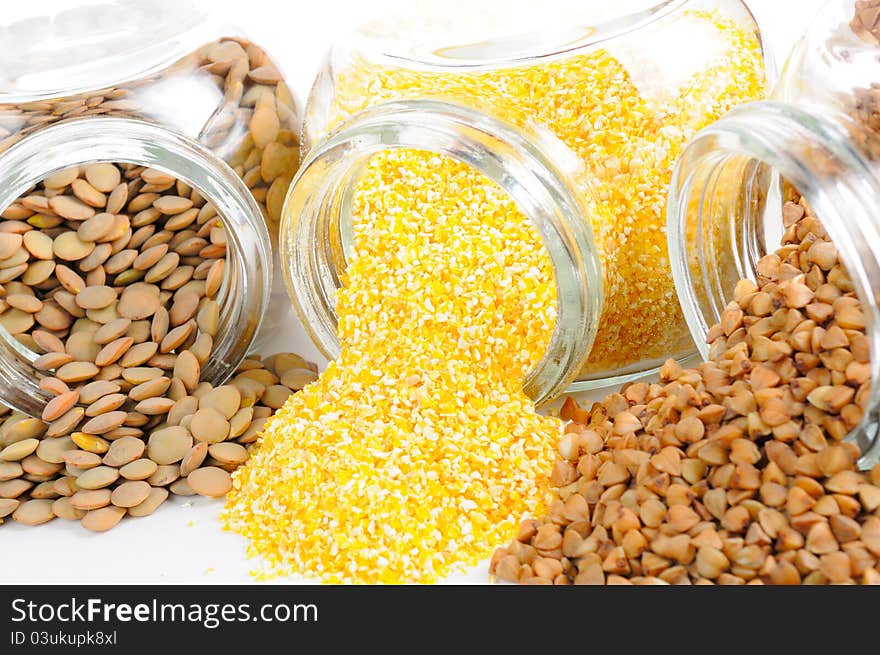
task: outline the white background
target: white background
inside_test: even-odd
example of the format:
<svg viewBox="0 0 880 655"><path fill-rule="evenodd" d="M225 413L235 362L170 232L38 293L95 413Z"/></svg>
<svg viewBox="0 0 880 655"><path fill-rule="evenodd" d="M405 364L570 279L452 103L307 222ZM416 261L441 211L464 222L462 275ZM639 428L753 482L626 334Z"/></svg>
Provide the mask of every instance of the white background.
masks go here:
<svg viewBox="0 0 880 655"><path fill-rule="evenodd" d="M151 518L124 520L110 532L99 535L87 532L77 523L56 520L37 528L29 528L9 522L0 527L0 557L5 562L2 583L119 583L181 583L200 584L251 582L242 538L222 531L216 518L222 501L193 497L166 502ZM331 43L344 37L347 29L380 10L383 0L287 0L213 0L212 7L271 53L280 64L299 99L304 101L322 56ZM823 0L746 0L756 17L780 66L795 41ZM314 353L301 329L291 317L289 326L262 352L286 350ZM485 565L449 581L483 583L488 580ZM304 582L294 578L280 582ZM34 10L39 14L38 2L34 2Z"/></svg>

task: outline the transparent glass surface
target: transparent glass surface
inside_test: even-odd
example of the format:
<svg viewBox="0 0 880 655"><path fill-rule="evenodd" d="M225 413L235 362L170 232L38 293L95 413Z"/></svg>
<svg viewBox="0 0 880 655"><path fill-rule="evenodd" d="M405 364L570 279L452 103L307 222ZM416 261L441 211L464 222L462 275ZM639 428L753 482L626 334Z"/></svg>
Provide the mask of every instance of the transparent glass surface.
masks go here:
<svg viewBox="0 0 880 655"><path fill-rule="evenodd" d="M590 224L603 293L595 338L588 358L574 375L576 389L619 382L654 369L668 356L687 357L694 349L675 294L666 245L664 203L672 166L687 140L735 104L764 96L765 81L762 40L752 17L740 1L673 1L661 2L581 3L417 2L375 20L331 50L310 94L304 125L304 152L321 144L343 124L356 125L358 113L389 102L432 100L468 107L531 134L549 134L557 144L549 156L585 210L578 220Z"/></svg>
<svg viewBox="0 0 880 655"><path fill-rule="evenodd" d="M39 3L17 3L4 8L0 20L0 166L2 184L0 211L7 212L15 199L50 174L70 166L101 161L136 164L161 169L190 184L214 204L228 233L229 251L223 303L222 336L203 375L219 384L254 344L258 327L264 323L269 331L276 331L289 306L285 290L277 288L270 312L272 250L285 193L298 165L300 120L297 105L277 65L263 49L240 34L236 28L218 22L209 2L116 0L77 5L51 0ZM3 402L36 415L46 398L30 365L36 355L2 330ZM13 213L24 221L37 219L17 207Z"/></svg>
<svg viewBox="0 0 880 655"><path fill-rule="evenodd" d="M736 109L700 133L685 150L675 169L669 197L669 248L676 285L690 330L704 357L707 353L706 335L732 297L735 283L742 278L755 279L758 259L779 248L786 185L790 185L806 199L829 233L847 270L866 316L866 330L871 346L871 391L862 420L846 438L858 444L863 454L863 467L880 461L880 445L877 438L880 397L880 363L874 354L880 351L880 306L880 221L875 208L880 186L880 123L878 119L880 104L880 26L874 26L875 35L854 28L853 20L862 4L851 0L833 0L827 3L789 56L770 100L752 103Z"/></svg>
<svg viewBox="0 0 880 655"><path fill-rule="evenodd" d="M153 2L119 0L73 7L63 2L41 3L37 6L18 5L0 18L0 152L44 127L60 121L105 116L128 117L150 121L198 141L230 165L245 181L267 222L270 232L275 236L284 196L298 164L300 120L295 100L275 62L261 47L238 34L236 28L216 23L207 3L165 0Z"/></svg>

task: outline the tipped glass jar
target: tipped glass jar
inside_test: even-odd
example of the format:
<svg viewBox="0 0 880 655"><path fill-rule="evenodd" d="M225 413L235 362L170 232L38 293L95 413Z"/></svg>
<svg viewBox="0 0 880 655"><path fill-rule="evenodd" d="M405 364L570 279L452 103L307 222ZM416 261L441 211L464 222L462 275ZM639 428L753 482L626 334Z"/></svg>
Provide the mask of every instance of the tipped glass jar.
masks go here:
<svg viewBox="0 0 880 655"><path fill-rule="evenodd" d="M260 46L240 36L237 29L218 23L204 2L162 0L147 4L131 0L119 0L69 9L64 1L41 3L39 16L23 10L5 12L0 34L4 48L0 60L0 152L53 123L105 117L126 118L154 123L198 142L231 167L244 180L258 204L272 235L276 234L285 193L298 164L300 121L295 101L276 64ZM80 129L100 131L100 122Z"/></svg>
<svg viewBox="0 0 880 655"><path fill-rule="evenodd" d="M880 124L876 121L880 107L880 24L880 2L834 0L825 6L790 56L770 100L748 104L734 110L699 134L686 148L676 168L669 196L669 247L676 285L690 330L704 355L708 355L707 334L732 298L736 282L742 278L757 279L760 259L777 248L786 225L781 208L794 190L803 197L823 223L846 269L815 273L844 291L855 291L864 313L864 327L846 322L844 328L864 328L870 344L870 382L860 385L855 399L861 410L861 419L847 424L848 437L862 449L862 467L872 466L880 457L877 435L880 398L880 361L876 356L880 342L878 298L880 294L880 226L876 210L880 189Z"/></svg>
<svg viewBox="0 0 880 655"><path fill-rule="evenodd" d="M331 51L310 95L304 127L304 149L309 155L289 198L280 242L292 297L316 342L329 357L337 355L335 296L346 267L356 186L387 183L360 179L377 173L367 165L371 157L393 149L420 150L424 158L440 155L466 162L504 189L542 234L556 272L557 330L544 359L526 383L530 395L540 403L570 388L581 389L623 381L656 368L668 355L686 357L693 348L679 308L669 268L663 210L673 162L688 139L735 104L763 96L765 80L762 44L755 23L741 1L626 2L611 8L604 2L499 3L425 2L371 24ZM442 220L442 200L452 202L467 195L452 187L438 191L438 214ZM477 212L497 211L488 205L471 209Z"/></svg>
<svg viewBox="0 0 880 655"><path fill-rule="evenodd" d="M227 274L221 297L223 321L210 364L204 370L204 379L218 385L231 373L249 350L268 306L271 284L272 254L270 234L276 235L283 200L299 160L299 120L296 104L276 65L259 46L239 36L238 31L216 23L204 6L191 2L142 2L119 0L69 9L64 2L41 3L39 9L13 8L5 12L0 37L3 47L0 57L0 187L1 230L19 233L77 219L77 207L58 210L49 203L29 206L15 201L47 177L65 170L97 162L132 164L168 173L214 206L228 236ZM48 397L38 386L32 363L39 353L5 328L0 315L0 366L3 381L2 402L36 416ZM105 211L109 195L81 179L75 202L94 212ZM12 282L25 272L0 260L1 283ZM122 181L128 194L146 195L152 190L142 180ZM132 229L148 226L160 213L146 210L132 219Z"/></svg>

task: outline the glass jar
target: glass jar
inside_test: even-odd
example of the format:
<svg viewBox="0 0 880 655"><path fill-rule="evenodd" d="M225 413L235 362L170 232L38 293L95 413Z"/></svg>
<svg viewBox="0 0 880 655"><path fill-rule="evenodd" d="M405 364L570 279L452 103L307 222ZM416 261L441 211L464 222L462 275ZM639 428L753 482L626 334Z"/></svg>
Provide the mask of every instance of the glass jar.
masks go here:
<svg viewBox="0 0 880 655"><path fill-rule="evenodd" d="M240 36L237 29L218 22L209 4L192 0L141 2L137 0L116 0L67 9L69 3L54 1L39 4L42 15L34 15L26 9L10 8L0 25L0 41L4 46L0 64L0 152L46 126L62 121L113 116L150 121L199 142L241 175L258 204L271 233L275 236L285 193L299 162L299 133L301 125L297 104L274 61L256 44Z"/></svg>
<svg viewBox="0 0 880 655"><path fill-rule="evenodd" d="M164 171L183 181L214 205L226 229L228 242L226 277L220 296L223 320L211 360L203 370L203 379L218 385L232 372L250 348L269 304L273 264L270 233L276 234L282 202L299 161L298 114L294 101L275 64L261 48L239 36L237 31L209 20L210 12L192 2L121 0L67 9L64 2L41 3L39 17L27 8L9 7L0 26L0 163L0 207L5 220L33 221L43 214L13 202L37 183L63 168L103 161L136 164ZM38 377L31 364L38 355L0 327L0 371L3 403L36 416L49 396L37 386Z"/></svg>
<svg viewBox="0 0 880 655"><path fill-rule="evenodd" d="M743 2L714 0L706 1L629 2L529 3L420 2L367 26L330 52L307 102L303 141L308 157L289 195L280 245L292 297L316 343L330 358L338 354L334 297L349 256L351 196L371 156L397 147L462 160L502 187L538 227L555 266L559 319L551 348L526 385L531 396L541 402L570 387L581 389L623 381L654 369L669 355L685 357L694 350L674 292L666 248L664 202L673 164L685 141L735 104L763 96L765 79L761 37Z"/></svg>
<svg viewBox="0 0 880 655"><path fill-rule="evenodd" d="M850 275L852 287L862 302L871 352L871 387L862 420L846 437L860 446L863 456L860 466L868 467L880 459L877 435L880 394L880 363L876 356L880 342L880 306L880 221L875 210L880 191L880 132L877 117L880 110L880 30L861 24L861 15L873 22L880 3L834 0L825 6L792 52L769 100L740 106L699 134L686 148L675 170L669 197L669 247L676 286L690 330L704 357L708 354L706 335L732 297L735 283L742 278L755 279L758 259L777 248L783 231L782 206L791 187L804 197L823 223Z"/></svg>

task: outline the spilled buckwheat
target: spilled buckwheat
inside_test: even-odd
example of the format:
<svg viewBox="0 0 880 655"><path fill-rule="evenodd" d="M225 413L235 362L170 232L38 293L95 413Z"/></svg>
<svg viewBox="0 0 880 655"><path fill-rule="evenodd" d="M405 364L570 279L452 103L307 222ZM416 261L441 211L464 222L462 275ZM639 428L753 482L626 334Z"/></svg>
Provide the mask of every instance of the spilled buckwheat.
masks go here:
<svg viewBox="0 0 880 655"><path fill-rule="evenodd" d="M757 284L744 279L737 284L733 300L708 335L710 358L695 369L685 369L670 359L661 370L659 383L638 382L627 386L586 410L568 398L560 416L569 422L560 441L552 476L558 495L543 518L524 521L511 545L498 549L491 560L491 573L503 580L541 584L773 584L880 583L880 464L867 474L857 471L858 447L841 440L860 422L870 390L869 350L862 310L832 242L804 200L786 202L782 214L786 229L780 250L759 260Z"/></svg>

